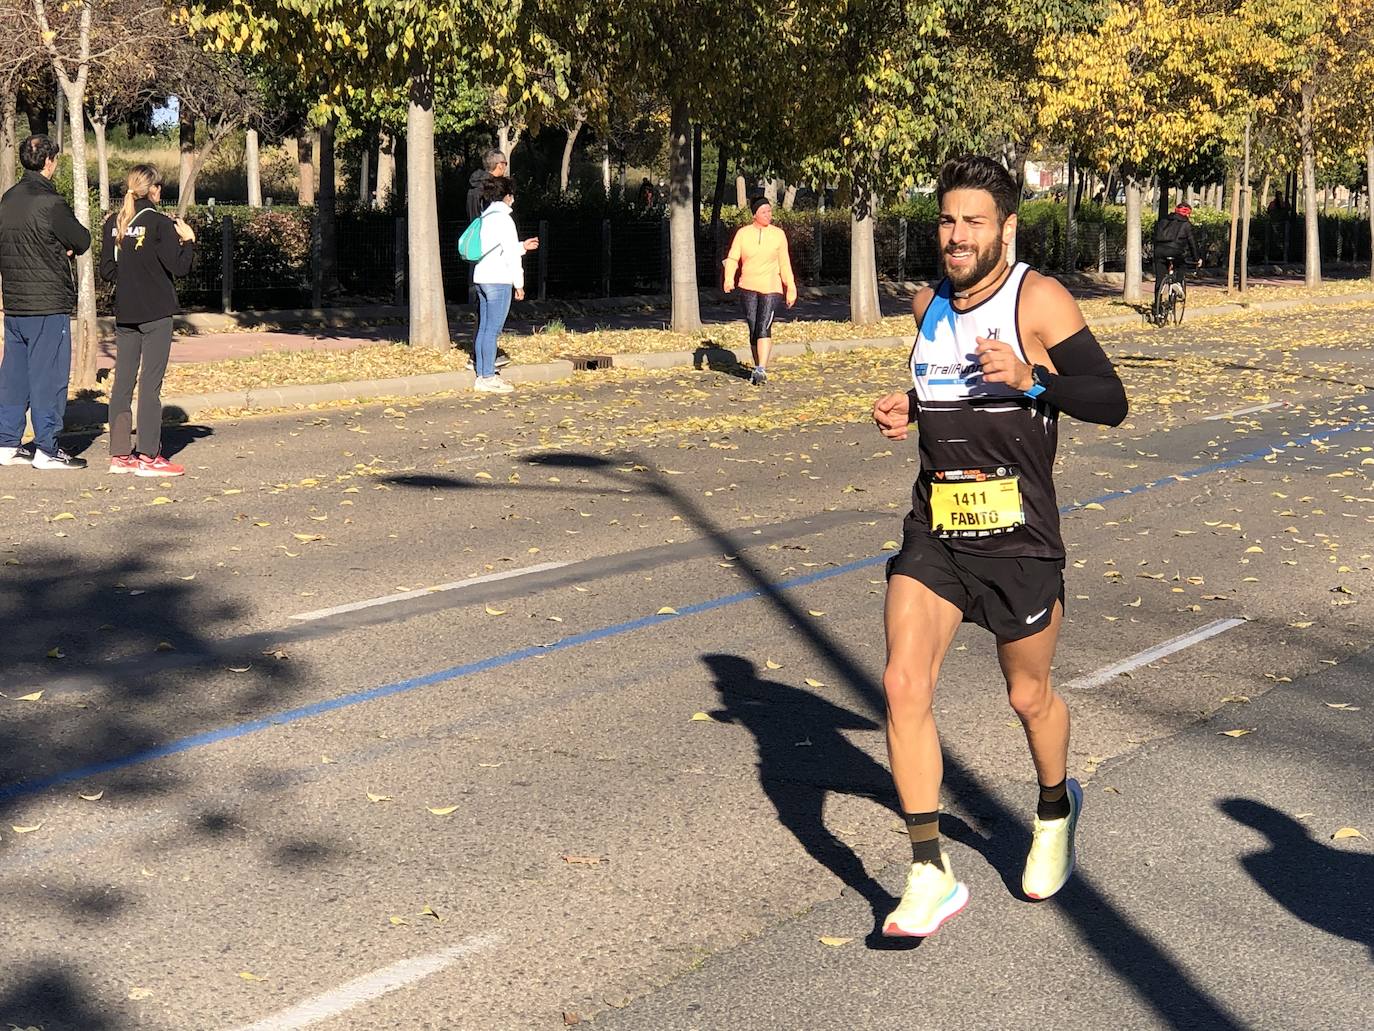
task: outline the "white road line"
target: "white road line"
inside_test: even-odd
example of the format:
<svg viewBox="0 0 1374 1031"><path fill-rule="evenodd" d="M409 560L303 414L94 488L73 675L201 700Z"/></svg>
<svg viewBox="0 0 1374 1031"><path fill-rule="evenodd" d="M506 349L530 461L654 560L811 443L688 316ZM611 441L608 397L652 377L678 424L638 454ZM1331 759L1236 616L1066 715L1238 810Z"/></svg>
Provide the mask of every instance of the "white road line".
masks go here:
<svg viewBox="0 0 1374 1031"><path fill-rule="evenodd" d="M1105 685L1118 676L1131 671L1246 623L1244 618L1230 618L1215 621L1189 633L1172 639L1138 653L1120 662L1061 685L1060 690L1089 690Z"/></svg>
<svg viewBox="0 0 1374 1031"><path fill-rule="evenodd" d="M289 618L300 621L313 621L344 613L412 599L436 593L454 590L470 586L513 578L567 566L571 562L547 562L528 567L475 577L460 581L384 596L294 615Z"/></svg>
<svg viewBox="0 0 1374 1031"><path fill-rule="evenodd" d="M470 938L449 948L426 955L403 960L358 978L259 1021L239 1027L236 1031L292 1031L319 1023L439 972L466 957L493 947L500 940L494 933Z"/></svg>
<svg viewBox="0 0 1374 1031"><path fill-rule="evenodd" d="M1203 421L1216 421L1225 420L1240 416L1266 411L1283 406L1286 402L1275 402L1266 404L1254 406L1206 417Z"/></svg>

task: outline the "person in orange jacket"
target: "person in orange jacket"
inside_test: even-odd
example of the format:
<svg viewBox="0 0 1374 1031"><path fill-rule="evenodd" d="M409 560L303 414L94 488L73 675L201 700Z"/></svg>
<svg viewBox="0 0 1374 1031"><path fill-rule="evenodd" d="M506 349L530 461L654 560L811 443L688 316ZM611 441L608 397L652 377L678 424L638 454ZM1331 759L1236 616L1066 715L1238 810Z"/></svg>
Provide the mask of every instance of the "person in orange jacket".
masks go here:
<svg viewBox="0 0 1374 1031"><path fill-rule="evenodd" d="M789 255L787 237L781 229L772 225L772 207L765 197L757 197L751 203L754 220L736 232L724 264L724 291L729 294L738 286L749 334L754 367L750 380L753 385L765 384L767 377L766 368L772 344L771 329L778 306L784 302L789 308L796 303L797 290Z"/></svg>

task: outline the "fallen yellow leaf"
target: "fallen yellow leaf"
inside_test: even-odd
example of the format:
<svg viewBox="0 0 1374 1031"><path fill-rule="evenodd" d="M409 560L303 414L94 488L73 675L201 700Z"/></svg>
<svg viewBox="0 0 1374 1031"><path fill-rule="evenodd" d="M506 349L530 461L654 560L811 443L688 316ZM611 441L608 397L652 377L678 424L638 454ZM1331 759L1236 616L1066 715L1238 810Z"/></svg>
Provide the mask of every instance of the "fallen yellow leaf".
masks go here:
<svg viewBox="0 0 1374 1031"><path fill-rule="evenodd" d="M767 659L764 666L769 670L777 670L783 668L783 664L776 662L771 659Z"/></svg>
<svg viewBox="0 0 1374 1031"><path fill-rule="evenodd" d="M826 611L814 610L808 610L808 614L814 617L822 617L826 615Z"/></svg>
<svg viewBox="0 0 1374 1031"><path fill-rule="evenodd" d="M1081 506L1084 510L1097 511L1105 511L1104 506L1099 503L1093 502Z"/></svg>
<svg viewBox="0 0 1374 1031"><path fill-rule="evenodd" d="M1250 734L1256 728L1252 728L1248 729L1235 729L1219 732L1219 736L1226 736L1236 738Z"/></svg>
<svg viewBox="0 0 1374 1031"><path fill-rule="evenodd" d="M805 678L804 682L808 687L817 688L825 688L827 685L820 681L812 678Z"/></svg>
<svg viewBox="0 0 1374 1031"><path fill-rule="evenodd" d="M58 647L54 647L46 653L46 657L50 659L61 659L66 657L64 652Z"/></svg>
<svg viewBox="0 0 1374 1031"><path fill-rule="evenodd" d="M395 915L389 916L389 922L394 926L406 925L408 922L405 918Z"/></svg>
<svg viewBox="0 0 1374 1031"><path fill-rule="evenodd" d="M668 606L664 606L657 611L656 615L674 615L678 614L675 608Z"/></svg>
<svg viewBox="0 0 1374 1031"><path fill-rule="evenodd" d="M252 982L255 981L263 981L265 978L248 971L241 971L238 975L241 979Z"/></svg>
<svg viewBox="0 0 1374 1031"><path fill-rule="evenodd" d="M853 937L843 937L821 936L818 939L820 943L830 947L840 947L854 941Z"/></svg>
<svg viewBox="0 0 1374 1031"><path fill-rule="evenodd" d="M500 616L506 614L506 610L494 608L493 606L487 605L483 607L487 615L492 616Z"/></svg>
<svg viewBox="0 0 1374 1031"><path fill-rule="evenodd" d="M93 801L98 801L103 797L104 791L102 790L98 791L93 794L79 794L79 797L85 800L95 802Z"/></svg>
<svg viewBox="0 0 1374 1031"><path fill-rule="evenodd" d="M374 803L392 800L392 796L367 792L367 797L369 801Z"/></svg>
<svg viewBox="0 0 1374 1031"><path fill-rule="evenodd" d="M882 550L898 550L900 546L898 542L894 540L887 540L882 546Z"/></svg>
<svg viewBox="0 0 1374 1031"><path fill-rule="evenodd" d="M70 512L62 512L53 516L50 521L54 522L61 521L74 520L75 518L74 514Z"/></svg>
<svg viewBox="0 0 1374 1031"><path fill-rule="evenodd" d="M705 712L696 712L690 717L691 721L706 722L716 722L712 716Z"/></svg>
<svg viewBox="0 0 1374 1031"><path fill-rule="evenodd" d="M40 700L44 692L41 690L21 696L19 696L17 700L24 701L36 701Z"/></svg>
<svg viewBox="0 0 1374 1031"><path fill-rule="evenodd" d="M34 825L20 826L22 825L12 825L13 831L18 834L25 834L34 832L40 829L45 821L41 821Z"/></svg>
<svg viewBox="0 0 1374 1031"><path fill-rule="evenodd" d="M441 807L426 807L431 814L438 816L446 816L456 811L460 807L457 805L452 805Z"/></svg>
<svg viewBox="0 0 1374 1031"><path fill-rule="evenodd" d="M1342 827L1332 834L1332 840L1341 840L1355 838L1363 839L1365 836L1357 829L1353 827Z"/></svg>
<svg viewBox="0 0 1374 1031"><path fill-rule="evenodd" d="M164 505L173 503L171 498L163 496L157 496L148 504L153 505Z"/></svg>

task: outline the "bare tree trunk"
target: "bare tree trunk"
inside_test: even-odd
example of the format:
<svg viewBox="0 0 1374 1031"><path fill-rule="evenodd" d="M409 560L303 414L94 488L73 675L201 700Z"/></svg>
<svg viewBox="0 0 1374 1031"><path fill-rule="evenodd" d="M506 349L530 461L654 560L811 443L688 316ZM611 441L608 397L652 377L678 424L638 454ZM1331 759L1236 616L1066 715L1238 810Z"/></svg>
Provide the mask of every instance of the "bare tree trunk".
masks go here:
<svg viewBox="0 0 1374 1031"><path fill-rule="evenodd" d="M315 202L315 169L312 142L312 133L304 131L297 135L297 158L299 178L298 195L298 205L303 206L313 206Z"/></svg>
<svg viewBox="0 0 1374 1031"><path fill-rule="evenodd" d="M874 228L876 207L874 199L855 190L851 211L850 322L859 325L868 325L880 321L881 317L878 289Z"/></svg>
<svg viewBox="0 0 1374 1031"><path fill-rule="evenodd" d="M695 229L693 222L692 173L690 108L684 95L672 100L670 122L668 191L672 295L672 329L676 332L695 332L701 328L696 264Z"/></svg>
<svg viewBox="0 0 1374 1031"><path fill-rule="evenodd" d="M337 116L331 116L318 131L319 155L318 167L319 179L316 205L320 228L320 261L321 291L326 298L339 293L337 238L337 189L335 163L335 144L337 124Z"/></svg>
<svg viewBox="0 0 1374 1031"><path fill-rule="evenodd" d="M749 201L748 194L748 185L745 175L737 175L736 182L736 202L737 206L743 208L747 206Z"/></svg>
<svg viewBox="0 0 1374 1031"><path fill-rule="evenodd" d="M1366 205L1369 217L1369 226L1371 238L1371 262L1370 279L1374 282L1374 138L1370 138L1366 149L1367 195L1368 201Z"/></svg>
<svg viewBox="0 0 1374 1031"><path fill-rule="evenodd" d="M1313 87L1303 88L1300 127L1300 138L1302 158L1303 193L1305 233L1305 284L1309 289L1319 286L1322 279L1318 212L1316 199L1314 126L1313 121Z"/></svg>
<svg viewBox="0 0 1374 1031"><path fill-rule="evenodd" d="M194 162L196 129L195 118L182 107L179 114L179 155L178 194L178 210L183 211L195 202L194 189L194 178L191 170ZM189 198L182 204L183 197Z"/></svg>
<svg viewBox="0 0 1374 1031"><path fill-rule="evenodd" d="M99 338L96 310L93 251L89 249L77 258L77 315L73 333L74 367L79 387L87 388L96 385L97 361ZM83 65L76 81L63 84L70 124L73 177L73 212L82 226L91 227L91 219L84 119L84 96L88 69Z"/></svg>
<svg viewBox="0 0 1374 1031"><path fill-rule="evenodd" d="M497 149L505 155L508 167L507 176L513 175L513 153L519 142L522 131L521 127L510 123L498 125L497 136Z"/></svg>
<svg viewBox="0 0 1374 1031"><path fill-rule="evenodd" d="M1125 266L1123 286L1123 300L1132 303L1141 301L1142 251L1141 224L1142 220L1142 188L1139 180L1128 175L1125 180L1126 221L1125 232Z"/></svg>
<svg viewBox="0 0 1374 1031"><path fill-rule="evenodd" d="M246 131L245 154L245 170L247 186L247 203L250 208L262 207L260 145L258 130L250 128Z"/></svg>
<svg viewBox="0 0 1374 1031"><path fill-rule="evenodd" d="M767 179L765 182L763 195L770 205L776 206L778 194L778 180L774 179Z"/></svg>
<svg viewBox="0 0 1374 1031"><path fill-rule="evenodd" d="M0 93L0 195L16 183L17 137L17 99L15 91L11 89L2 89Z"/></svg>
<svg viewBox="0 0 1374 1031"><path fill-rule="evenodd" d="M369 206L371 198L371 144L362 147L359 170L358 191L359 203L364 208Z"/></svg>
<svg viewBox="0 0 1374 1031"><path fill-rule="evenodd" d="M178 215L184 217L192 203L195 195L195 185L200 172L216 149L240 123L236 120L226 120L213 125L207 125L207 141L198 151L193 151L184 188L179 190L177 209Z"/></svg>
<svg viewBox="0 0 1374 1031"><path fill-rule="evenodd" d="M104 117L90 117L97 153L99 207L102 213L110 211L110 189L107 138L107 123Z"/></svg>
<svg viewBox="0 0 1374 1031"><path fill-rule="evenodd" d="M567 195L569 187L571 161L577 139L585 123L584 119L578 118L573 128L568 130L563 150L560 168L560 194Z"/></svg>
<svg viewBox="0 0 1374 1031"><path fill-rule="evenodd" d="M784 210L792 210L795 205L795 200L798 189L797 185L788 183L784 193L782 204Z"/></svg>
<svg viewBox="0 0 1374 1031"><path fill-rule="evenodd" d="M64 135L65 127L65 96L63 88L60 84L57 90L55 102L56 110L55 124L56 122L55 140L57 146L60 151L65 143ZM81 130L84 132L84 125Z"/></svg>
<svg viewBox="0 0 1374 1031"><path fill-rule="evenodd" d="M1228 250L1226 290L1228 294L1232 291L1235 280L1235 272L1237 245L1237 228L1239 216L1239 202L1240 192L1239 185L1240 169L1234 168L1232 174L1231 200L1230 215L1230 227L1228 239Z"/></svg>
<svg viewBox="0 0 1374 1031"><path fill-rule="evenodd" d="M601 161L603 189L605 195L608 199L611 194L611 183L612 185L610 158L609 148L604 148Z"/></svg>
<svg viewBox="0 0 1374 1031"><path fill-rule="evenodd" d="M718 227L721 221L721 215L727 180L727 169L730 153L729 148L722 146L718 152L718 158L716 180L712 201L711 232L712 241L719 239L719 232Z"/></svg>
<svg viewBox="0 0 1374 1031"><path fill-rule="evenodd" d="M446 349L451 346L441 270L435 171L433 87L428 74L412 78L407 116L406 174L409 287L409 341L410 345Z"/></svg>
<svg viewBox="0 0 1374 1031"><path fill-rule="evenodd" d="M396 167L396 141L394 136L384 129L379 135L376 191L374 204L379 210L386 207L391 197L394 188Z"/></svg>

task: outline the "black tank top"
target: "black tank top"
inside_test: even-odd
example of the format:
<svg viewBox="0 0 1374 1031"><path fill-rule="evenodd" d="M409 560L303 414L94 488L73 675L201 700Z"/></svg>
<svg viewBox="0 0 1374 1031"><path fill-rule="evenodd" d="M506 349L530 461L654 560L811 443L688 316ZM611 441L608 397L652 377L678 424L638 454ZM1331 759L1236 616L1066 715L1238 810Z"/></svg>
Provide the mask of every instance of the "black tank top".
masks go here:
<svg viewBox="0 0 1374 1031"><path fill-rule="evenodd" d="M1019 336L1018 306L1028 265L1017 263L996 293L963 312L953 308L953 288L947 279L940 282L921 322L909 362L918 401L915 414L921 469L913 489L913 516L955 550L991 557L1064 558L1052 473L1057 447L1057 409L1028 398L1007 384L984 383L975 352L977 336L1005 340L1023 361L1028 361ZM975 488L984 487L984 479L1004 487L1014 475L1025 522L989 526L997 520L980 521L976 488L971 497L949 481ZM932 483L943 493L952 489L973 507L951 515L942 497L940 518L932 511Z"/></svg>

